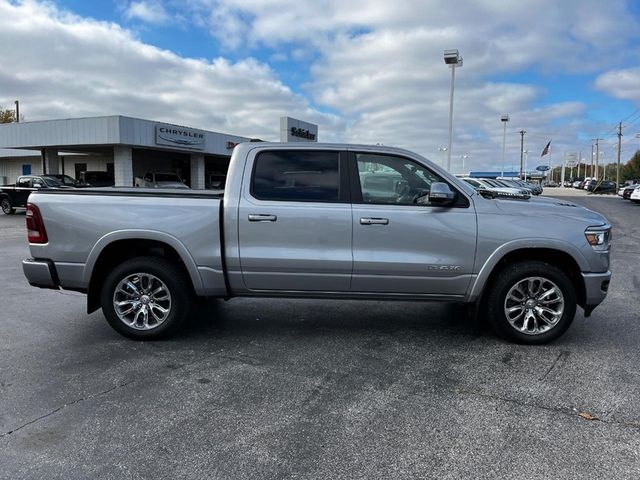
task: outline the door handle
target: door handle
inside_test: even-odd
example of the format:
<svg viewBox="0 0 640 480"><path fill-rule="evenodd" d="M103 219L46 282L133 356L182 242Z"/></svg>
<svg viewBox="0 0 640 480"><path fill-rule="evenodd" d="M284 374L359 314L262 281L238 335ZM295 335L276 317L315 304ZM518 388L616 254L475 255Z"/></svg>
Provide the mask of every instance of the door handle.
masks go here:
<svg viewBox="0 0 640 480"><path fill-rule="evenodd" d="M360 220L360 224L363 225L388 225L390 221L386 218L361 218Z"/></svg>
<svg viewBox="0 0 640 480"><path fill-rule="evenodd" d="M247 219L251 222L273 222L277 221L277 217L276 215L266 214L249 214Z"/></svg>

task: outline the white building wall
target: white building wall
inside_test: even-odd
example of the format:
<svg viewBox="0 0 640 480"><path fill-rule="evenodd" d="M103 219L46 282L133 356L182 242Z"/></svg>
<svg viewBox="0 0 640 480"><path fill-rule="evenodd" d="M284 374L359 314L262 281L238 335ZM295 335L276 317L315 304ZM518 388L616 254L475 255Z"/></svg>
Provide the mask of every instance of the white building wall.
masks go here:
<svg viewBox="0 0 640 480"><path fill-rule="evenodd" d="M0 177L6 177L6 182L9 184L14 184L17 178L22 175L22 166L26 164L31 165L31 174L42 174L42 164L40 156L35 157L27 157L8 159L3 159L0 163L3 167L0 171Z"/></svg>
<svg viewBox="0 0 640 480"><path fill-rule="evenodd" d="M64 172L65 174L75 178L75 165L85 163L87 166L86 170L93 171L107 171L107 163L113 163L113 157L106 155L88 155L84 156L76 155L72 156L64 156Z"/></svg>

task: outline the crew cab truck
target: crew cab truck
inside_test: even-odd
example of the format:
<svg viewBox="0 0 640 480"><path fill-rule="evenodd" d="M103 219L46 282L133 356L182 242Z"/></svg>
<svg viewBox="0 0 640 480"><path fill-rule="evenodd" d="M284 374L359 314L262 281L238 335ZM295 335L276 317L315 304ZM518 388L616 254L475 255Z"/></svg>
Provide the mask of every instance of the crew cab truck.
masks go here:
<svg viewBox="0 0 640 480"><path fill-rule="evenodd" d="M254 142L241 144L233 150L224 192L187 190L116 188L106 190L38 191L31 196L26 219L31 257L22 263L28 282L37 287L74 290L87 293L89 314L101 307L108 323L121 334L134 339L154 338L172 333L188 317L193 297L296 297L463 302L475 306L477 313L486 316L497 333L513 341L532 344L546 343L560 336L572 324L578 304L587 316L605 298L610 280L609 261L610 225L603 216L567 201L526 196L503 198L494 192L477 191L419 155L404 150L378 146ZM548 224L551 217L562 220Z"/></svg>
<svg viewBox="0 0 640 480"><path fill-rule="evenodd" d="M27 203L27 199L32 192L42 188L72 188L76 186L76 182L73 178L66 175L56 174L48 175L28 175L18 177L15 184L0 186L0 207L3 213L8 215L14 214L17 208L25 208Z"/></svg>

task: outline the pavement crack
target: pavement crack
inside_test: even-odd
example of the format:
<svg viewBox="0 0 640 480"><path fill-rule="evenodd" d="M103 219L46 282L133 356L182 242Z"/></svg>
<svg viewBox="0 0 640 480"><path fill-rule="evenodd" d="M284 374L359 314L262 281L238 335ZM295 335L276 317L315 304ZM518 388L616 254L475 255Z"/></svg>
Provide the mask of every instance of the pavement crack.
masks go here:
<svg viewBox="0 0 640 480"><path fill-rule="evenodd" d="M551 366L539 380L542 381L546 379L546 378L556 366L560 361L565 362L569 356L570 352L568 351L561 351L556 358Z"/></svg>
<svg viewBox="0 0 640 480"><path fill-rule="evenodd" d="M618 421L606 419L601 416L595 416L579 410L574 407L555 407L532 403L512 398L495 395L475 390L467 390L459 389L454 392L463 395L468 395L512 404L524 407L539 409L553 413L557 413L575 418L577 417L588 421L592 421L613 426L632 428L636 429L640 429L640 422L624 420Z"/></svg>
<svg viewBox="0 0 640 480"><path fill-rule="evenodd" d="M89 395L88 396L79 398L56 408L52 410L9 431L0 434L0 438L10 435L24 428L49 417L66 408L74 405L83 402L105 395L113 391L127 386L135 382L132 379L131 381L116 385L106 390Z"/></svg>

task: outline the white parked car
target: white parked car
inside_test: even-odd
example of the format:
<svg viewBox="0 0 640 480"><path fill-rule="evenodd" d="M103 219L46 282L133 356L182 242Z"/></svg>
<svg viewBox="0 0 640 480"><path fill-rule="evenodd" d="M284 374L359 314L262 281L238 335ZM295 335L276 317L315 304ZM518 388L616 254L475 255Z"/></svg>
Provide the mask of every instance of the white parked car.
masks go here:
<svg viewBox="0 0 640 480"><path fill-rule="evenodd" d="M640 203L640 186L637 186L632 193L630 197L630 200L635 203Z"/></svg>
<svg viewBox="0 0 640 480"><path fill-rule="evenodd" d="M461 179L476 189L482 189L489 190L509 195L514 195L518 196L523 195L528 196L532 195L530 191L524 189L507 187L502 186L498 183L491 179L477 178L464 177Z"/></svg>
<svg viewBox="0 0 640 480"><path fill-rule="evenodd" d="M158 188L164 188L185 189L189 188L179 176L174 173L166 173L146 172L143 177L135 177L135 187Z"/></svg>

